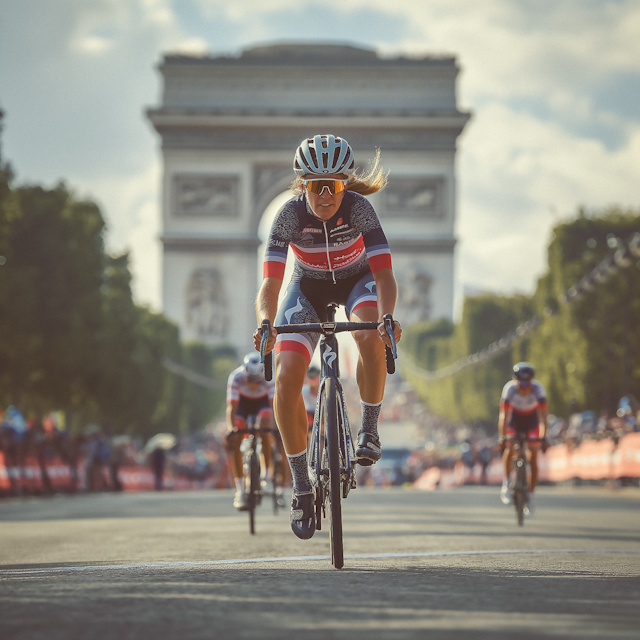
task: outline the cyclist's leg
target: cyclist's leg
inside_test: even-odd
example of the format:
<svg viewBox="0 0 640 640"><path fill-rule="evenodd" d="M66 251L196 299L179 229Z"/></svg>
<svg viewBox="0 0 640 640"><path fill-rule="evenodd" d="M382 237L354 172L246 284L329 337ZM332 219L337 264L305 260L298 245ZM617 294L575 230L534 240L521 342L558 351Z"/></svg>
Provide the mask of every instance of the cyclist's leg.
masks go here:
<svg viewBox="0 0 640 640"><path fill-rule="evenodd" d="M236 415L234 422L235 431L228 431L226 438L226 450L229 456L229 460L232 474L234 479L242 478L243 472L243 466L242 455L240 449L240 445L244 436L243 431L246 425L244 417Z"/></svg>
<svg viewBox="0 0 640 640"><path fill-rule="evenodd" d="M369 465L380 458L381 452L377 426L386 380L386 359L384 345L375 331L354 331L353 335L359 351L359 357L356 372L356 377L361 397L362 417L362 427L358 436L358 447L356 453L359 459ZM375 282L371 274L366 274L354 287L347 301L347 309L351 322L374 322L378 321L377 299L375 291Z"/></svg>
<svg viewBox="0 0 640 640"><path fill-rule="evenodd" d="M315 533L315 513L312 490L307 468L307 417L302 392L307 370L318 339L317 334L280 334L276 342L275 354L275 383L274 410L276 422L280 431L291 471L293 487L293 495L290 520L292 529L297 536L303 539L309 539ZM310 303L297 287L291 286L276 318L276 325L318 321L318 316Z"/></svg>
<svg viewBox="0 0 640 640"><path fill-rule="evenodd" d="M528 436L528 454L530 467L531 471L529 485L529 489L530 493L533 493L537 485L538 479L538 460L537 462L539 447L539 443L535 442L539 437L539 426L536 421L536 426L528 431L527 438Z"/></svg>
<svg viewBox="0 0 640 640"><path fill-rule="evenodd" d="M513 455L516 430L511 427L507 427L505 431L505 450L503 456L505 478L508 480L511 474L513 466Z"/></svg>
<svg viewBox="0 0 640 640"><path fill-rule="evenodd" d="M233 504L237 508L241 510L245 509L247 505L247 499L243 482L243 465L242 454L240 449L241 443L244 437L244 430L246 426L245 416L236 414L234 422L235 431L229 431L226 438L226 448L229 458L236 491Z"/></svg>
<svg viewBox="0 0 640 640"><path fill-rule="evenodd" d="M503 455L504 473L503 482L501 487L500 498L503 503L507 505L511 504L511 496L509 482L513 466L513 459L515 428L507 427L505 431L506 440L505 441L505 449Z"/></svg>
<svg viewBox="0 0 640 640"><path fill-rule="evenodd" d="M262 434L262 459L264 474L266 478L272 470L272 461L271 436L268 434ZM273 412L270 406L260 409L258 416L258 423L261 429L273 429L275 425L274 426Z"/></svg>

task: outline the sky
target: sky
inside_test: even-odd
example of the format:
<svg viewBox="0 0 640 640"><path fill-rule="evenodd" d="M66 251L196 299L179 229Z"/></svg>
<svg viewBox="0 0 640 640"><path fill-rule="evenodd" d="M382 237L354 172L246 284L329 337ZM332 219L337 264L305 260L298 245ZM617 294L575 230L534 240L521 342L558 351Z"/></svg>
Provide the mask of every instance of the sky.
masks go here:
<svg viewBox="0 0 640 640"><path fill-rule="evenodd" d="M0 5L0 107L6 112L1 142L3 158L12 164L18 182L53 186L62 180L79 196L98 202L108 223L107 245L110 252L130 251L135 300L160 310L160 140L143 114L147 108L160 106L161 81L157 66L166 52L238 56L243 49L259 44L306 41L349 44L376 49L381 56L455 55L461 70L457 84L459 109L473 114L458 142L457 166L456 281L458 307L464 291L489 291L500 294L533 293L538 279L546 271L546 251L554 225L575 215L580 205L592 211L610 205L640 208L640 1L631 0L406 0L400 3L377 0L93 0L1 0Z"/></svg>

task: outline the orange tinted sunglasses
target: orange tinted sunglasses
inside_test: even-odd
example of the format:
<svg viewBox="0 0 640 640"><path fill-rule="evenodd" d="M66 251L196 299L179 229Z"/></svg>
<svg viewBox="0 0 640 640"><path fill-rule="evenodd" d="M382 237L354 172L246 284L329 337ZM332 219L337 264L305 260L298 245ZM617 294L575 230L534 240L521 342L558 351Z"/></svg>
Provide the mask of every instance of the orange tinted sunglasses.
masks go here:
<svg viewBox="0 0 640 640"><path fill-rule="evenodd" d="M303 183L306 189L319 195L323 193L324 188L328 188L331 195L334 195L345 190L348 180L332 179L314 179L312 180L303 180Z"/></svg>

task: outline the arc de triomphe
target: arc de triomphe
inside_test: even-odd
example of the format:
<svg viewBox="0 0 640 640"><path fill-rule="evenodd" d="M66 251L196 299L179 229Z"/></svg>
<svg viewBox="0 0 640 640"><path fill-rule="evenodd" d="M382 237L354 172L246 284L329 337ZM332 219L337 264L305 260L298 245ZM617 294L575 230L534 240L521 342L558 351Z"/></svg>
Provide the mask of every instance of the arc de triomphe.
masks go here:
<svg viewBox="0 0 640 640"><path fill-rule="evenodd" d="M454 279L455 160L456 140L470 116L457 109L455 83L459 70L454 57L381 58L373 51L349 46L280 44L244 50L239 57L197 57L167 54L160 66L164 82L161 106L146 113L162 140L163 173L162 184L162 302L164 314L179 325L183 339L234 345L240 354L252 349L251 335L256 325L254 305L261 263L259 225L266 208L291 184L293 152L302 139L317 133L331 133L349 140L361 169L380 147L383 167L390 171L387 189L369 197L381 219L390 245L400 293L395 315L406 326L418 320L452 316Z"/></svg>

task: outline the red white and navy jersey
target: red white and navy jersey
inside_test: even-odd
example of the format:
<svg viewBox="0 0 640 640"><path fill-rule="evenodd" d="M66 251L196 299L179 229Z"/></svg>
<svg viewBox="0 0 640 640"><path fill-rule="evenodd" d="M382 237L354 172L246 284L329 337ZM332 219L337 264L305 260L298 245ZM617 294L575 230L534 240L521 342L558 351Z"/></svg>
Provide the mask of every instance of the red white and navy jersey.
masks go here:
<svg viewBox="0 0 640 640"><path fill-rule="evenodd" d="M346 191L339 209L329 221L322 221L313 215L305 193L288 201L276 215L267 244L264 261L264 277L284 278L284 274L288 248L291 247L295 257L293 280L298 280L304 276L323 280L342 279L370 271L374 273L382 269L391 268L391 257L388 244L375 210L366 198L352 191Z"/></svg>
<svg viewBox="0 0 640 640"><path fill-rule="evenodd" d="M516 380L512 380L505 385L502 392L500 408L504 410L509 406L515 414L526 415L532 414L539 408L546 408L547 404L545 391L542 385L537 380L533 380L527 395L521 395L518 391Z"/></svg>
<svg viewBox="0 0 640 640"><path fill-rule="evenodd" d="M244 373L244 367L242 364L229 375L227 387L227 403L231 401L240 401L241 398L256 399L267 396L269 399L273 399L275 385L274 381L267 381L262 379L258 385L249 385L246 380Z"/></svg>

